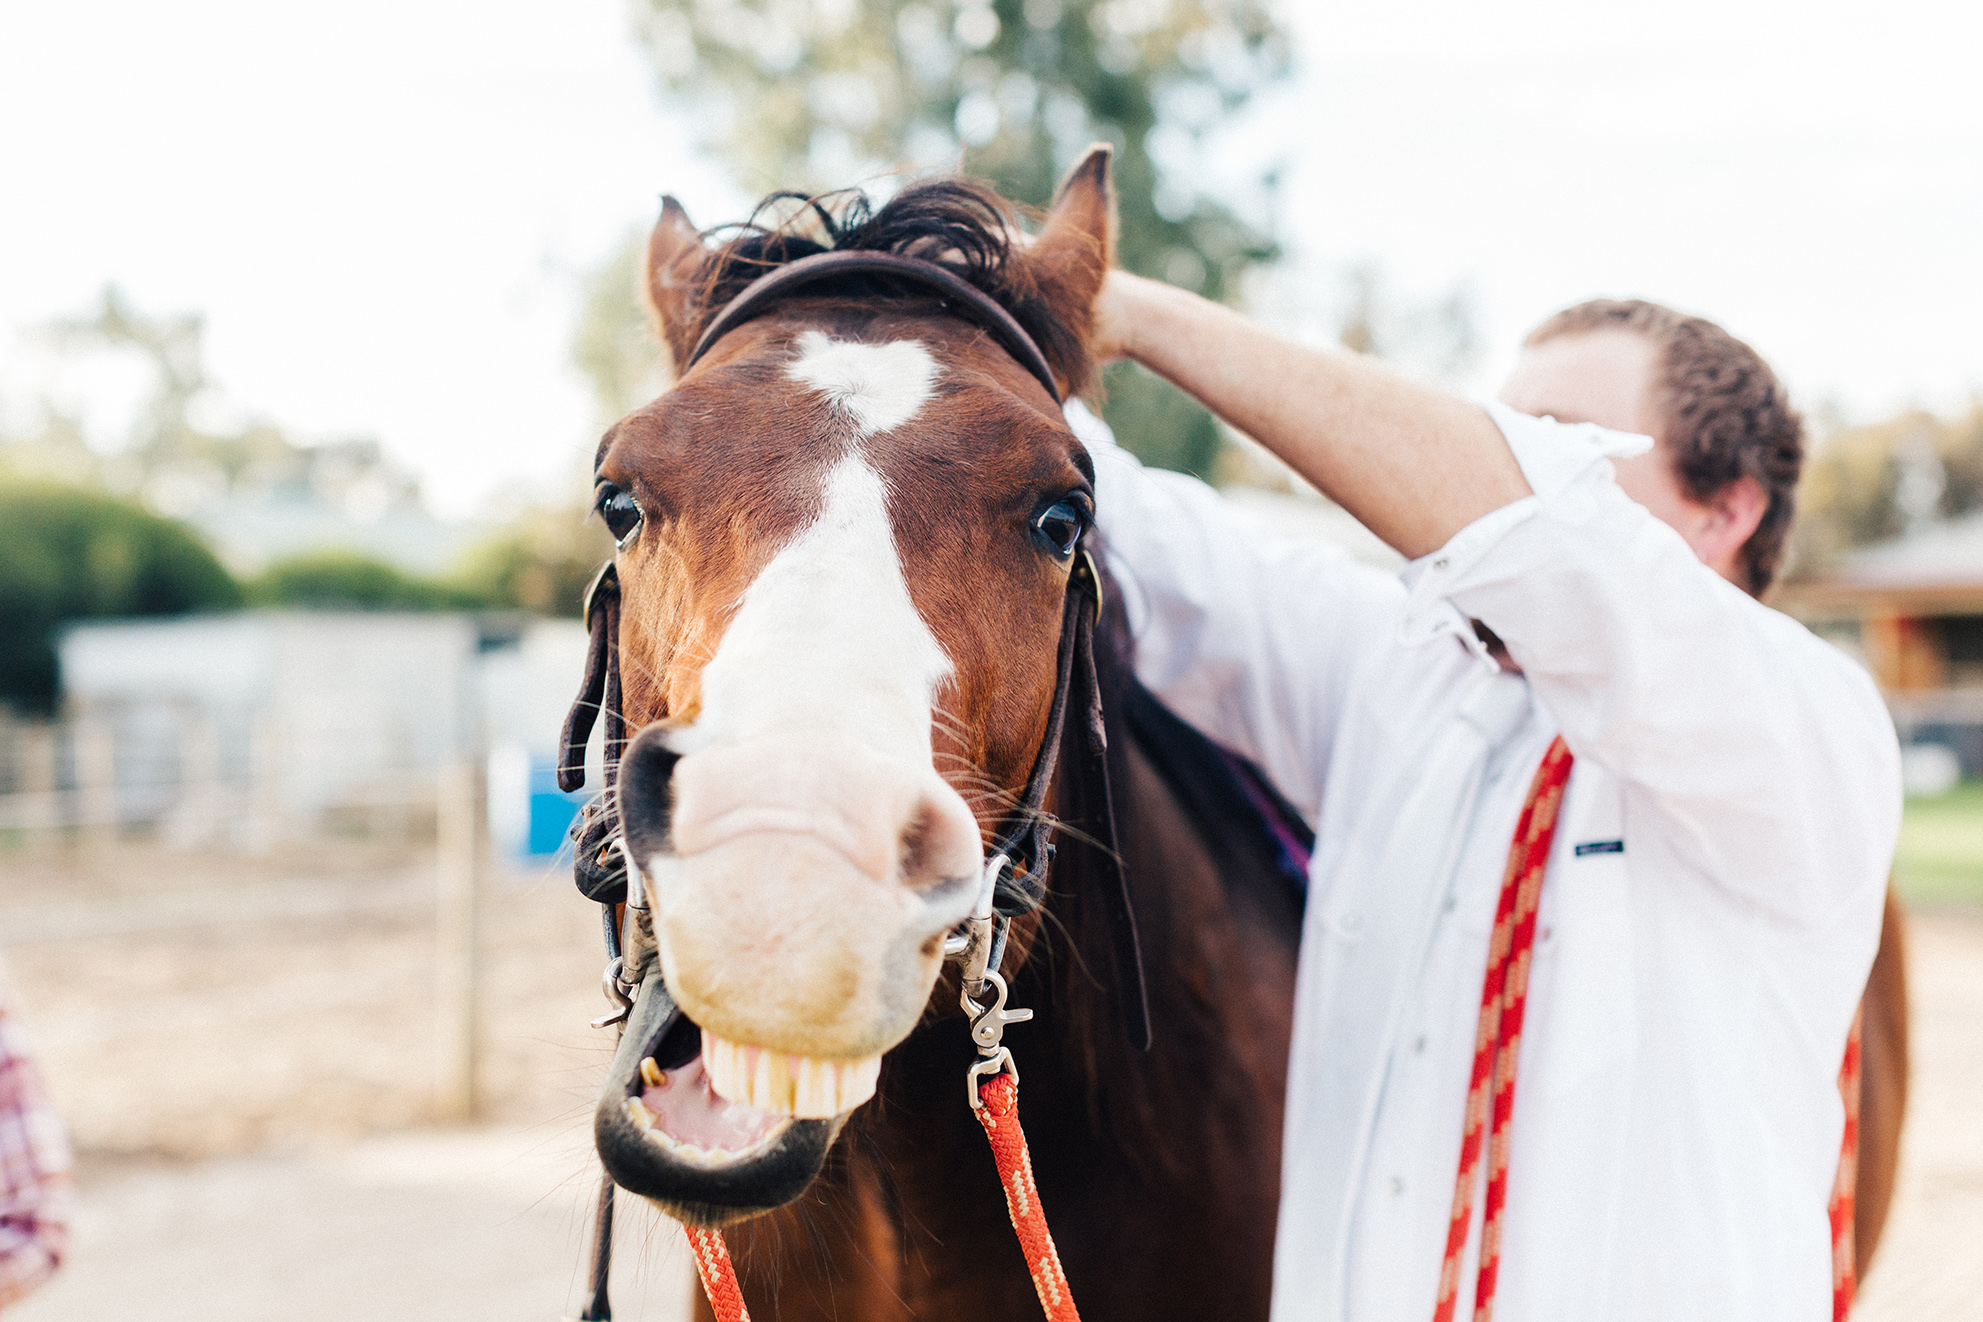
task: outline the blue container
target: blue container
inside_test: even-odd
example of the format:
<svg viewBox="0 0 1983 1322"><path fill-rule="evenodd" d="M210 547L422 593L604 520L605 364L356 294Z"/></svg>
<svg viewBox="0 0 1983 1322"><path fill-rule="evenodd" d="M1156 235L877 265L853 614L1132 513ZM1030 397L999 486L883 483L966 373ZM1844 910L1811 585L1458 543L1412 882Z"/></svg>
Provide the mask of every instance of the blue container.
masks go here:
<svg viewBox="0 0 1983 1322"><path fill-rule="evenodd" d="M535 857L554 855L565 847L568 831L580 808L592 796L588 790L566 793L557 788L555 762L533 758L531 762L528 829L525 845L525 854Z"/></svg>

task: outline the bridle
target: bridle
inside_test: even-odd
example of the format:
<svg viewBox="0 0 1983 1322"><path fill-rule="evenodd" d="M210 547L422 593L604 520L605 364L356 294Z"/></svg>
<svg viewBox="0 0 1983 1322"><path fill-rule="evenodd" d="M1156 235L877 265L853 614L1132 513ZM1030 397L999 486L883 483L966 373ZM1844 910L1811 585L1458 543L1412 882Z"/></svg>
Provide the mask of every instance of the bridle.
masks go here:
<svg viewBox="0 0 1983 1322"><path fill-rule="evenodd" d="M1095 630L1105 601L1094 556L1077 539L1063 603L1053 692L1047 725L1024 787L989 848L974 913L944 943L945 958L961 963L962 1000L981 1057L966 1079L971 1106L980 1109L981 1080L1008 1074L1016 1085L1018 1068L1000 1041L1004 1025L1030 1018L1030 1010L1006 1010L1007 984L998 972L1012 919L1043 907L1057 821L1045 812L1075 710L1074 748L1062 800L1080 802L1084 837L1103 877L1100 899L1111 928L1119 1002L1127 1037L1140 1050L1152 1043L1147 996L1133 909L1116 844L1103 705L1095 657ZM640 930L646 896L629 899L629 871L618 802L619 764L628 744L619 659L621 591L616 565L608 561L585 589L583 616L589 639L583 683L564 724L557 784L568 793L584 786L586 749L595 725L602 717L606 788L572 823L575 879L580 892L601 905L608 959L603 982L616 1011L594 1022L601 1027L626 1021L653 960L652 929ZM684 376L724 335L804 290L815 295L856 284L936 297L940 311L979 325L1060 403L1060 389L1037 343L1005 308L950 269L932 261L885 252L833 251L797 259L753 280L710 322L681 368ZM614 1183L602 1178L593 1252L592 1299L582 1319L610 1319L607 1291ZM663 759L662 784L676 757L672 753L649 751Z"/></svg>

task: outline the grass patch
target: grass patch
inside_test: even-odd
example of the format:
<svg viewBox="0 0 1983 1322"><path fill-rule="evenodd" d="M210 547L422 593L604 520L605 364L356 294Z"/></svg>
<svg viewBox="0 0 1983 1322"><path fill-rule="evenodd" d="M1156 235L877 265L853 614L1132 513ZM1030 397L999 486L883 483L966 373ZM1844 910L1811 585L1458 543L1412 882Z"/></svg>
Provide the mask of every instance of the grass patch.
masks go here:
<svg viewBox="0 0 1983 1322"><path fill-rule="evenodd" d="M1944 795L1909 799L1906 803L1894 865L1895 880L1902 897L1911 904L1958 904L1983 906L1983 780L1964 782Z"/></svg>

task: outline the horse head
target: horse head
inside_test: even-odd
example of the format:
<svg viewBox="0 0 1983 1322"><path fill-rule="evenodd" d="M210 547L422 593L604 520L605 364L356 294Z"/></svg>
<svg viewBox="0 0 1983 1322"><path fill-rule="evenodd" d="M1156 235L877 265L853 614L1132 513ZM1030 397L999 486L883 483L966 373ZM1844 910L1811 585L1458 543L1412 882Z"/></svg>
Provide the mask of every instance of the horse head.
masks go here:
<svg viewBox="0 0 1983 1322"><path fill-rule="evenodd" d="M1108 151L1098 148L1070 173L1035 238L1025 241L1010 208L985 186L947 179L911 186L874 213L816 214L825 241L754 226L712 248L670 198L649 243L646 287L678 379L662 396L610 428L597 454L598 507L616 539L618 665L628 728L639 730L620 763L617 804L646 979L595 1120L601 1156L615 1181L689 1222L713 1226L790 1202L815 1178L841 1125L874 1091L882 1057L922 1020L942 970L944 940L978 903L987 847L1030 778L1055 706L1065 601L1093 504L1092 468L1055 398L1085 387L1093 369L1085 343L1113 240ZM922 258L991 296L1046 364L1029 370L1012 339L928 285L851 265L723 323L725 310L756 277L828 248Z"/></svg>

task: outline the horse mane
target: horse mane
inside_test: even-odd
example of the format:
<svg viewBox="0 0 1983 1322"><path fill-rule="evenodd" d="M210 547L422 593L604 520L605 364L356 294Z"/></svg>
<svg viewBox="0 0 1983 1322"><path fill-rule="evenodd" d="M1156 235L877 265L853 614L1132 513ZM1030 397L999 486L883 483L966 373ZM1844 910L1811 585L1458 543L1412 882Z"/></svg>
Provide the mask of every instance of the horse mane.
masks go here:
<svg viewBox="0 0 1983 1322"><path fill-rule="evenodd" d="M1239 1080L1174 1073L1128 1044L1119 997L1126 991L1101 895L1114 881L1088 829L1094 811L1129 811L1131 747L1148 762L1213 856L1228 861L1219 878L1227 903L1247 907L1292 949L1299 940L1312 831L1254 767L1181 719L1135 677L1135 641L1114 576L1104 570L1104 607L1095 629L1094 647L1115 805L1070 802L1049 883L1045 938L1018 977L1046 1019L1066 1018L1061 1044L1082 1087L1094 1132L1108 1135L1128 1162L1142 1168L1175 1164L1164 1138L1173 1099L1193 1090L1232 1088ZM1224 1033L1215 1002L1178 993L1160 969L1189 941L1179 925L1180 913L1151 877L1131 866L1128 877L1141 930L1153 1032L1206 1042ZM1076 723L1070 720L1061 766L1079 766ZM1283 828L1298 857L1291 858L1274 826ZM1107 564L1097 533L1097 561Z"/></svg>
<svg viewBox="0 0 1983 1322"><path fill-rule="evenodd" d="M1019 211L985 182L963 177L939 177L912 184L876 209L866 194L856 189L814 196L788 191L773 192L758 203L750 220L706 233L733 235L706 255L690 280L697 291L693 314L670 332L678 360L698 341L709 324L749 283L773 269L812 255L833 251L877 252L917 258L942 265L986 294L1013 316L1074 394L1088 386L1095 366L1080 335L1053 301L1035 262L1024 249ZM858 298L865 304L931 304L931 293L879 275L860 274L820 283L818 294Z"/></svg>

